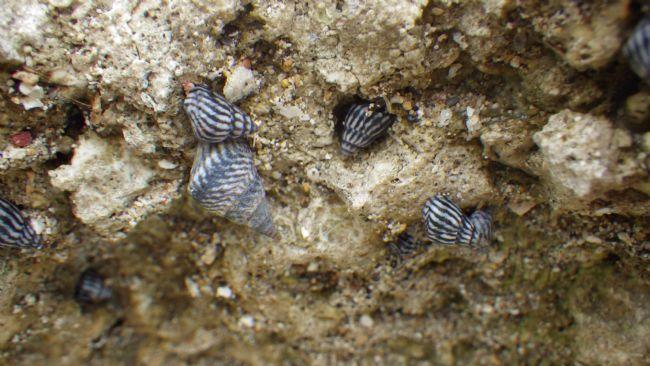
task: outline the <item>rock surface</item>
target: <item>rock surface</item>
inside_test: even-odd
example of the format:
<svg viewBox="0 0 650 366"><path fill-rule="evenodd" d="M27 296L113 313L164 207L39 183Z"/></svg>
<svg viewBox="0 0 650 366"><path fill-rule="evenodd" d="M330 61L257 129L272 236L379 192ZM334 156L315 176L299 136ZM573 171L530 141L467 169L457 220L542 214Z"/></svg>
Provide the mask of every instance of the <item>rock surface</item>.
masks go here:
<svg viewBox="0 0 650 366"><path fill-rule="evenodd" d="M0 194L21 207L44 237L48 247L37 254L0 249L0 363L5 364L368 364L645 364L650 346L648 312L650 237L648 89L629 68L618 51L638 18L639 2L624 0L569 1L445 0L316 1L226 0L179 2L138 1L8 0L0 14L0 172ZM189 121L181 109L183 81L206 83L233 101L261 126L250 142L281 239L269 239L202 211L185 192L196 145ZM448 192L463 209L490 208L496 219L496 243L485 252L428 244L393 268L385 246L405 230L422 240L421 206L429 196ZM349 105L362 99L383 103L398 119L385 136L351 159L340 154L340 125ZM88 267L103 273L116 296L112 302L88 308L79 306L72 297L76 279Z"/></svg>
<svg viewBox="0 0 650 366"><path fill-rule="evenodd" d="M579 209L581 204L586 204L600 197L607 191L616 191L624 189L636 182L648 179L644 159L638 159L625 151L632 147L632 139L627 131L613 128L612 123L605 118L565 110L549 117L549 121L542 130L533 135L533 139L540 148L546 164L549 176L556 194L554 198L559 201L558 205L564 209Z"/></svg>

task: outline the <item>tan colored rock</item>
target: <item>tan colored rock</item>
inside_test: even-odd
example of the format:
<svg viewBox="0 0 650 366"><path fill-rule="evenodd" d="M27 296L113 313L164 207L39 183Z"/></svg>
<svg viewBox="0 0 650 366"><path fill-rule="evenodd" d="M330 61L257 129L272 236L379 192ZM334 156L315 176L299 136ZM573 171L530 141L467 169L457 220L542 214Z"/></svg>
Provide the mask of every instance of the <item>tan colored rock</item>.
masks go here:
<svg viewBox="0 0 650 366"><path fill-rule="evenodd" d="M111 3L107 10L97 15L83 12L75 16L81 19L78 24L91 21L93 31L84 35L87 55L98 54L102 56L93 63L85 64L89 68L84 71L92 75L101 76L102 82L101 87L106 95L124 95L128 101L141 109L146 109L151 112L168 112L172 106L176 106L174 99L180 88L178 76L188 74L207 76L221 70L226 60L225 47L215 47L215 35L219 34L226 23L234 19L243 6L241 2L236 0L206 1L172 4L168 7L161 7L159 2L146 0L142 2L118 1ZM177 52L183 48L188 52ZM84 28L74 27L81 32Z"/></svg>
<svg viewBox="0 0 650 366"><path fill-rule="evenodd" d="M574 207L592 201L607 191L625 189L631 182L642 178L645 174L641 163L627 156L620 149L626 145L628 140L619 136L627 132L614 129L610 121L603 117L564 110L551 116L547 125L533 136L534 141L540 148L545 160L546 168L552 187L557 194L563 208Z"/></svg>
<svg viewBox="0 0 650 366"><path fill-rule="evenodd" d="M260 1L256 3L253 13L265 22L265 34L271 41L288 33L296 51L298 65L315 71L326 81L335 85L343 92L353 91L357 87L366 88L391 75L399 69L402 80L394 80L405 87L408 81L417 82L416 77L426 72L423 64L427 48L427 42L421 39L422 28L416 22L420 18L426 2L414 1L381 0L383 1L339 3L335 1L320 1L312 3Z"/></svg>
<svg viewBox="0 0 650 366"><path fill-rule="evenodd" d="M121 239L125 234L119 231L130 229L148 213L159 211L169 204L173 195L174 187L157 194L155 190L147 193L150 181L154 176L153 171L142 161L136 158L126 149L119 144L112 144L91 134L83 137L79 142L70 165L65 165L49 172L52 184L59 189L72 192L72 200L74 204L74 214L82 222L93 227L101 234L112 240ZM156 198L162 194L165 199Z"/></svg>
<svg viewBox="0 0 650 366"><path fill-rule="evenodd" d="M197 0L178 2L89 0L8 0L0 10L0 30L9 30L0 48L0 186L1 193L17 201L49 246L36 254L0 250L0 365L85 364L316 364L539 364L641 364L649 345L645 307L648 279L634 263L647 259L648 180L646 176L650 137L641 124L627 124L625 118L645 111L633 95L634 108L626 108L615 91L620 68L612 67L623 34L638 15L612 18L609 7L636 9L631 1L511 0L388 0L366 1ZM187 200L184 192L196 142L181 105L181 81L205 82L218 89L224 80L239 106L261 125L258 135L249 139L281 239L263 238L228 221L206 215ZM406 230L422 240L421 205L427 197L445 191L469 213L478 205L494 209L495 243L484 253L454 246L427 245L392 269L385 243ZM398 119L387 135L350 160L340 156L337 129L346 102L381 97ZM115 288L116 301L85 311L71 297L80 271L95 266ZM19 102L39 85L44 108L25 109ZM9 137L25 129L34 132L31 146L12 148ZM39 76L39 84L23 80L11 75L21 69ZM239 65L251 70L240 80L234 72ZM549 207L564 211L560 220L553 220ZM61 166L75 147L72 163Z"/></svg>
<svg viewBox="0 0 650 366"><path fill-rule="evenodd" d="M623 117L625 121L635 126L642 126L650 123L650 91L644 90L632 95L626 99L623 111Z"/></svg>
<svg viewBox="0 0 650 366"><path fill-rule="evenodd" d="M628 15L629 0L618 0L613 2L603 1L596 1L583 8L579 3L570 2L554 4L556 11L552 12L548 18L538 18L535 22L535 27L544 37L545 43L571 66L579 70L596 69L604 67L614 58L622 44L626 19Z"/></svg>
<svg viewBox="0 0 650 366"><path fill-rule="evenodd" d="M28 0L19 2L10 2L3 5L3 10L0 14L0 32L4 35L3 40L0 44L0 61L7 62L21 63L26 61L24 57L25 51L24 46L42 46L45 42L45 32L50 25L47 10L47 6L35 0Z"/></svg>
<svg viewBox="0 0 650 366"><path fill-rule="evenodd" d="M484 169L480 149L463 146L440 146L437 150L424 153L417 153L395 144L385 148L377 154L365 152L350 162L337 159L326 165L319 174L313 177L315 181L323 183L335 190L349 206L351 210L358 211L366 216L388 220L415 222L421 221L421 208L426 200L437 193L449 193L462 207L473 206L490 201L492 197L492 189L489 178Z"/></svg>
<svg viewBox="0 0 650 366"><path fill-rule="evenodd" d="M528 157L530 150L534 145L530 128L524 121L514 119L493 124L486 128L480 135L480 139L486 150L486 155L492 159L514 167L522 168L524 162Z"/></svg>

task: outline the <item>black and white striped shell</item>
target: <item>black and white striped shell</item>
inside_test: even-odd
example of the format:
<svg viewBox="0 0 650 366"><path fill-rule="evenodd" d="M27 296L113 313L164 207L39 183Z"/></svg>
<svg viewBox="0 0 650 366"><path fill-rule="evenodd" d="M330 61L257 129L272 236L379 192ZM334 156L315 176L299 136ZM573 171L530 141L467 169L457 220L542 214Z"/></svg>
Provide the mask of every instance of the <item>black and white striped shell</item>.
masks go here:
<svg viewBox="0 0 650 366"><path fill-rule="evenodd" d="M416 252L419 248L423 246L422 243L418 242L413 236L406 232L402 232L396 239L396 240L387 244L388 258L390 261L392 266L394 267L398 264L404 260L404 258L409 256Z"/></svg>
<svg viewBox="0 0 650 366"><path fill-rule="evenodd" d="M404 232L399 235L395 241L387 244L388 249L391 254L400 257L404 257L409 255L415 252L420 246L420 245L413 236L405 232Z"/></svg>
<svg viewBox="0 0 650 366"><path fill-rule="evenodd" d="M646 16L634 29L630 37L623 48L623 52L634 72L649 84L650 82L650 16Z"/></svg>
<svg viewBox="0 0 650 366"><path fill-rule="evenodd" d="M211 212L237 223L248 226L261 233L271 237L276 236L276 232L269 209L262 181L253 163L253 155L246 141L240 140L227 140L217 144L199 143L191 173L189 188L189 193L202 207Z"/></svg>
<svg viewBox="0 0 650 366"><path fill-rule="evenodd" d="M343 155L350 156L354 154L359 150L368 146L378 138L392 125L396 118L394 115L390 114L383 109L372 103L364 103L362 104L354 104L349 110L343 122L343 131L341 145L341 151Z"/></svg>
<svg viewBox="0 0 650 366"><path fill-rule="evenodd" d="M194 133L199 141L209 143L216 143L221 142L227 139L232 139L251 134L258 130L257 126L248 115L236 106L228 101L221 95L212 91L207 87L203 85L198 85L188 84L188 91L183 103L184 108L190 119Z"/></svg>
<svg viewBox="0 0 650 366"><path fill-rule="evenodd" d="M76 285L74 296L76 300L82 303L95 304L107 301L112 298L112 290L104 283L104 278L92 269L88 269L81 274Z"/></svg>
<svg viewBox="0 0 650 366"><path fill-rule="evenodd" d="M466 245L472 247L479 247L489 245L492 238L492 219L490 214L484 211L476 211L468 218L458 206L445 195L437 195L427 200L422 210L426 234L429 239L437 243L450 245L455 244Z"/></svg>
<svg viewBox="0 0 650 366"><path fill-rule="evenodd" d="M481 239L486 241L486 244L488 244L492 241L493 237L492 225L493 221L492 215L487 211L481 210L477 210L470 215L469 220L474 226L481 235Z"/></svg>
<svg viewBox="0 0 650 366"><path fill-rule="evenodd" d="M43 245L41 238L37 235L29 222L24 217L18 208L10 202L4 199L0 198L0 246L16 248L26 248L41 249Z"/></svg>

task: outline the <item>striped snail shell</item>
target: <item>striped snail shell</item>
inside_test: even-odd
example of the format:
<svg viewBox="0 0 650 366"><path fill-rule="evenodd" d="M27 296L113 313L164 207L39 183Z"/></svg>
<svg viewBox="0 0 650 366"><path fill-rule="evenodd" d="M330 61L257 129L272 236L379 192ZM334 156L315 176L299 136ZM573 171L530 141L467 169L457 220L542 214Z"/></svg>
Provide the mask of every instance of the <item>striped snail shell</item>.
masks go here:
<svg viewBox="0 0 650 366"><path fill-rule="evenodd" d="M228 101L221 95L212 91L207 86L188 83L183 85L186 90L186 97L183 102L183 106L191 121L192 127L195 135L199 141L209 143L216 143L254 133L259 129L249 116L236 106Z"/></svg>
<svg viewBox="0 0 650 366"><path fill-rule="evenodd" d="M442 244L459 244L474 247L489 245L492 239L492 217L488 212L479 210L475 212L468 218L458 206L445 195L437 195L427 200L422 210L422 213L425 224L425 230L428 238L433 241Z"/></svg>
<svg viewBox="0 0 650 366"><path fill-rule="evenodd" d="M394 267L399 263L403 261L404 257L409 256L418 250L418 248L422 246L413 236L406 232L403 232L397 237L395 241L387 244L388 256L391 262L391 265Z"/></svg>
<svg viewBox="0 0 650 366"><path fill-rule="evenodd" d="M0 246L19 248L26 248L41 249L43 245L41 238L37 235L29 222L24 217L16 206L7 200L0 198Z"/></svg>
<svg viewBox="0 0 650 366"><path fill-rule="evenodd" d="M199 143L191 172L189 188L189 193L202 207L211 212L237 223L248 226L261 233L271 237L276 237L276 231L270 213L262 181L253 163L253 155L247 143L241 140L227 140L217 144Z"/></svg>
<svg viewBox="0 0 650 366"><path fill-rule="evenodd" d="M413 236L405 232L403 232L397 237L396 241L392 242L387 245L390 252L395 255L401 257L407 256L415 252L420 246Z"/></svg>
<svg viewBox="0 0 650 366"><path fill-rule="evenodd" d="M637 25L623 48L623 52L634 72L645 81L650 84L650 15L646 15L646 17Z"/></svg>
<svg viewBox="0 0 650 366"><path fill-rule="evenodd" d="M110 300L112 297L112 290L104 284L104 278L92 269L88 269L82 273L76 285L74 296L76 300L82 303L94 304L104 302Z"/></svg>
<svg viewBox="0 0 650 366"><path fill-rule="evenodd" d="M435 242L443 244L453 244L457 243L460 228L467 225L469 221L460 208L445 195L437 195L427 200L422 210L422 213L425 224L425 229L427 237Z"/></svg>
<svg viewBox="0 0 650 366"><path fill-rule="evenodd" d="M481 236L481 240L484 240L487 245L492 241L493 237L492 225L493 221L492 215L487 211L481 210L477 210L470 215L469 220L474 226Z"/></svg>
<svg viewBox="0 0 650 366"><path fill-rule="evenodd" d="M341 146L341 151L343 155L350 156L354 154L360 149L368 146L379 137L392 125L395 120L395 116L387 112L382 108L373 103L364 103L362 104L354 104L349 110L343 122L343 130Z"/></svg>

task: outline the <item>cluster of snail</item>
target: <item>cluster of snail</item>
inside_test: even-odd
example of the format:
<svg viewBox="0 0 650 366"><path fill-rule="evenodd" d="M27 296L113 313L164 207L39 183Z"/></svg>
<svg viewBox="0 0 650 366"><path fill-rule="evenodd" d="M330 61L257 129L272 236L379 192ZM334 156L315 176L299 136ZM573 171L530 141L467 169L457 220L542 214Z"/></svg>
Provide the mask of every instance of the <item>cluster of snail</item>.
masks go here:
<svg viewBox="0 0 650 366"><path fill-rule="evenodd" d="M203 86L188 83L184 85L186 96L183 104L199 143L190 178L189 193L200 205L209 211L235 222L246 225L265 235L272 236L276 233L269 211L262 182L253 164L252 153L242 137L257 131L257 127L246 113L220 95ZM488 246L492 238L491 228L492 218L488 212L478 210L468 217L447 196L437 195L425 203L422 213L428 239L441 244L458 244L473 247ZM350 107L344 119L341 140L341 153L345 156L352 156L375 141L396 121L396 116L389 113L377 103L357 103ZM409 236L393 244L399 252L412 251L418 244Z"/></svg>
<svg viewBox="0 0 650 366"><path fill-rule="evenodd" d="M23 215L18 207L12 203L0 197L0 247L16 248L21 249L43 249L43 240L35 231L29 222ZM112 296L112 291L105 284L103 278L93 270L87 270L82 273L77 282L74 295L75 299L81 303L90 304L94 304L104 302L110 300Z"/></svg>
<svg viewBox="0 0 650 366"><path fill-rule="evenodd" d="M277 237L277 233L271 217L262 181L254 165L252 152L244 137L257 131L257 127L248 115L217 93L210 91L206 86L184 83L186 95L183 106L190 119L194 133L199 142L191 171L188 192L206 210L236 223L245 225L267 236Z"/></svg>
<svg viewBox="0 0 650 366"><path fill-rule="evenodd" d="M206 210L235 222L246 225L267 236L277 237L277 232L272 220L262 181L253 163L253 155L245 137L257 131L258 127L247 114L220 95L201 85L186 83L184 87L186 94L183 105L191 121L194 133L199 142L193 165L188 189L191 196ZM422 212L427 239L437 243L465 245L471 247L485 247L492 241L492 218L489 212L480 210L467 217L459 207L446 196L436 195L425 203ZM350 107L343 121L343 133L341 137L341 153L347 157L374 143L397 119L376 103L357 103ZM31 249L41 249L44 243L16 206L7 200L0 198L0 247ZM623 53L634 72L650 85L650 16L646 15L635 28L623 48ZM412 252L419 244L405 234L390 246L400 253Z"/></svg>

